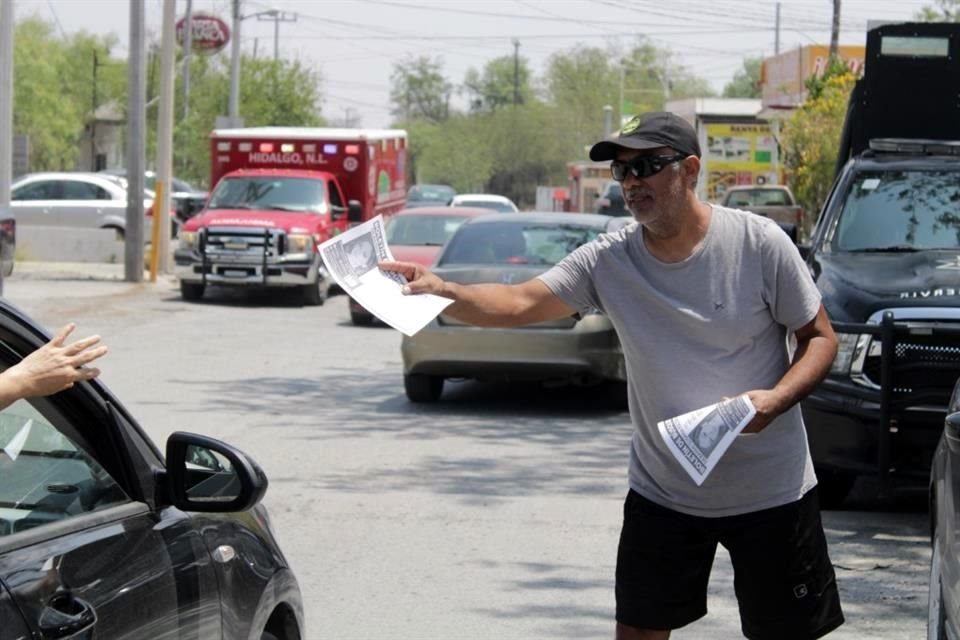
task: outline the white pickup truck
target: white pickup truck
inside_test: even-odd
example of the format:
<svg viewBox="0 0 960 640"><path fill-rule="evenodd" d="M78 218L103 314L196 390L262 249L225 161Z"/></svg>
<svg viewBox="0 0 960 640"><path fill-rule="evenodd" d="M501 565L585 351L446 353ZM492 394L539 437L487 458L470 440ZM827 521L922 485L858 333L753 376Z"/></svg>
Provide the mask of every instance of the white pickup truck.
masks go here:
<svg viewBox="0 0 960 640"><path fill-rule="evenodd" d="M803 209L797 203L790 189L784 185L765 185L761 186L737 186L729 188L724 195L723 206L749 211L769 218L779 223L782 228L796 241L804 235L803 218Z"/></svg>

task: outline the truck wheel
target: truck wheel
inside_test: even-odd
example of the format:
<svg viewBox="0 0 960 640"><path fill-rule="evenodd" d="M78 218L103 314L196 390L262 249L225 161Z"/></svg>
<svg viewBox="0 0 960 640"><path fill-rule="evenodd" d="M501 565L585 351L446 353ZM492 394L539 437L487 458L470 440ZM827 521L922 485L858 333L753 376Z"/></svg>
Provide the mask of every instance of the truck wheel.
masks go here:
<svg viewBox="0 0 960 640"><path fill-rule="evenodd" d="M303 286L302 289L302 299L305 306L319 306L324 304L326 298L325 291L322 291L323 280L318 278L317 282Z"/></svg>
<svg viewBox="0 0 960 640"><path fill-rule="evenodd" d="M438 401L442 393L444 382L444 378L436 376L421 374L404 374L404 384L406 395L411 402L418 403L426 403Z"/></svg>
<svg viewBox="0 0 960 640"><path fill-rule="evenodd" d="M180 284L181 295L183 300L188 301L200 301L203 296L205 288L203 284L190 283L181 281Z"/></svg>
<svg viewBox="0 0 960 640"><path fill-rule="evenodd" d="M822 509L831 510L840 508L852 489L857 476L848 472L816 468L815 471L818 481L817 487L819 504Z"/></svg>

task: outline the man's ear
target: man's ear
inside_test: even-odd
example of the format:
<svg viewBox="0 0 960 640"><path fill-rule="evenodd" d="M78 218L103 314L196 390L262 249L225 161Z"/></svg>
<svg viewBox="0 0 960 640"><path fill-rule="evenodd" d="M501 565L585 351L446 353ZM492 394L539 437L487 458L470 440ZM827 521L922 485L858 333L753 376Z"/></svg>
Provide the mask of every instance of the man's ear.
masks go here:
<svg viewBox="0 0 960 640"><path fill-rule="evenodd" d="M699 177L701 165L701 159L696 156L688 156L681 164L681 168L684 178L688 181L696 181Z"/></svg>

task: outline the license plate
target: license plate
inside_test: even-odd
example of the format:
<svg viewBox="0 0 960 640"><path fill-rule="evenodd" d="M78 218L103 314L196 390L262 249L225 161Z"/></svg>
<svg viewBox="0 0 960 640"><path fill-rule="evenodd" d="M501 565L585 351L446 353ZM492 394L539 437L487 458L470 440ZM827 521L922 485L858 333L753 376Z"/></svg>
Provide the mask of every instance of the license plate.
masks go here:
<svg viewBox="0 0 960 640"><path fill-rule="evenodd" d="M246 277L248 274L248 272L244 270L228 269L224 269L222 272L223 275L229 277Z"/></svg>
<svg viewBox="0 0 960 640"><path fill-rule="evenodd" d="M246 250L248 247L247 243L241 242L228 242L224 243L223 247L228 250Z"/></svg>

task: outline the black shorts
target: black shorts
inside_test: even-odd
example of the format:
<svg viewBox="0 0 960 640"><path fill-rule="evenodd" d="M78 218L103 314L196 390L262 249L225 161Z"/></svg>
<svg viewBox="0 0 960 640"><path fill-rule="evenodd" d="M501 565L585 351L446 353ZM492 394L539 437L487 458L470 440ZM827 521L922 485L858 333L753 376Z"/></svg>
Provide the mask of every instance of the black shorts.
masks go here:
<svg viewBox="0 0 960 640"><path fill-rule="evenodd" d="M653 503L631 490L626 497L616 572L616 618L619 623L642 629L668 630L678 628L705 616L709 576L718 542L728 550L734 570L734 583L744 636L753 639L815 639L841 626L843 619L833 567L829 559L815 489L796 502L751 513L719 518L697 517L679 513Z"/></svg>

